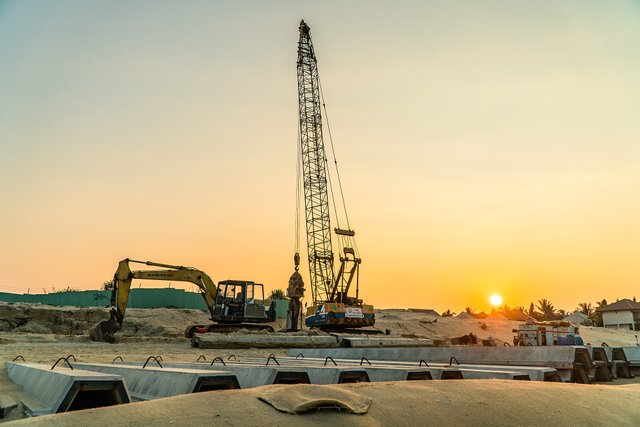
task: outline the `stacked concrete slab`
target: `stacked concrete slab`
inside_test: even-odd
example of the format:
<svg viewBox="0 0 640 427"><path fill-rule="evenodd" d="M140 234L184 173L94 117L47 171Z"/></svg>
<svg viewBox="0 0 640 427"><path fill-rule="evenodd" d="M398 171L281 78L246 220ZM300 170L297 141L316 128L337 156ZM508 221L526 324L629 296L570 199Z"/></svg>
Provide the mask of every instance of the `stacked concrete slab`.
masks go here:
<svg viewBox="0 0 640 427"><path fill-rule="evenodd" d="M422 360L428 363L456 363L472 365L500 365L512 367L522 366L539 367L549 367L557 370L563 381L568 381L588 384L595 371L589 352L585 347L577 346L515 347L472 347L454 346L450 347L400 348L372 348L366 349L356 348L326 349L293 349L288 352L290 356L301 354L305 357L312 357L321 358L329 356L335 358L360 360L363 356L371 360L400 361L408 361L416 363Z"/></svg>
<svg viewBox="0 0 640 427"><path fill-rule="evenodd" d="M34 399L22 402L28 415L34 416L120 404L130 402L130 396L123 380L119 375L100 373L66 367L55 367L39 364L6 362L7 373L10 379Z"/></svg>

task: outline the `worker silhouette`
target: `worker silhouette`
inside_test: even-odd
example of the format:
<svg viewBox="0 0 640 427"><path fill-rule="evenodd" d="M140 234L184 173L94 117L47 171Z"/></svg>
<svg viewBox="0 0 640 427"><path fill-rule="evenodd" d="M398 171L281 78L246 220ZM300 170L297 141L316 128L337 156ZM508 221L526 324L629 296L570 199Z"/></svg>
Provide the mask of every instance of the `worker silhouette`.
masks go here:
<svg viewBox="0 0 640 427"><path fill-rule="evenodd" d="M240 291L235 295L234 302L238 304L242 304L243 303L244 295L242 291Z"/></svg>

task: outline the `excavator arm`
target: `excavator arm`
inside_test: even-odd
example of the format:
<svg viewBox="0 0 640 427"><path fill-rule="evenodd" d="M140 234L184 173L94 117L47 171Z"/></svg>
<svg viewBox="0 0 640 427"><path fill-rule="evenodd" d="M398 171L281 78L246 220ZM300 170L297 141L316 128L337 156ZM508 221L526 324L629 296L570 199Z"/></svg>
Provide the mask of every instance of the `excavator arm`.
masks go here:
<svg viewBox="0 0 640 427"><path fill-rule="evenodd" d="M193 283L199 287L206 305L212 316L217 292L217 287L211 278L204 272L195 268L171 265L147 261L140 261L128 259L120 261L114 277L114 286L112 290L110 319L100 322L92 327L89 332L90 338L94 341L101 341L114 342L113 334L121 328L124 317L128 304L131 285L134 279L147 280L180 281ZM131 271L130 263L144 264L148 266L165 268L163 270L145 270Z"/></svg>

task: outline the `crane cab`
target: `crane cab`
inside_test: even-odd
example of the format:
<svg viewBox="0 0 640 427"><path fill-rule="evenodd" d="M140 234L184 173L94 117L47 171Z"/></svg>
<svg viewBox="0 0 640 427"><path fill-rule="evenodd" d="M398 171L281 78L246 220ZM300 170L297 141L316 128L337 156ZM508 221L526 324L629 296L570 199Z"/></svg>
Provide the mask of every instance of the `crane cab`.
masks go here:
<svg viewBox="0 0 640 427"><path fill-rule="evenodd" d="M374 309L372 305L361 304L355 305L333 302L327 302L309 307L306 312L305 323L307 327L330 328L358 328L372 326L375 324L375 318Z"/></svg>

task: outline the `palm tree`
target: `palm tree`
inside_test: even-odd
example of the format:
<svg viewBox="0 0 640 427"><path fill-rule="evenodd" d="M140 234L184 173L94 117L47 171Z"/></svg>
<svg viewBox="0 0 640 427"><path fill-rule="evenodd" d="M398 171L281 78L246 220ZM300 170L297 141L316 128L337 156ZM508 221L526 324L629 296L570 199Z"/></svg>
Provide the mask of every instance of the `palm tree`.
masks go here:
<svg viewBox="0 0 640 427"><path fill-rule="evenodd" d="M286 298L285 292L281 289L274 289L276 290L272 290L270 295L269 298L274 299L281 300L285 300Z"/></svg>
<svg viewBox="0 0 640 427"><path fill-rule="evenodd" d="M593 316L594 310L591 303L582 302L584 303L578 303L577 311L584 314L589 317Z"/></svg>
<svg viewBox="0 0 640 427"><path fill-rule="evenodd" d="M533 301L532 303L531 301L529 309L527 313L530 317L534 319L538 319L538 313L536 313L534 305Z"/></svg>
<svg viewBox="0 0 640 427"><path fill-rule="evenodd" d="M552 320L556 319L556 313L555 309L553 305L548 299L542 299L538 301L537 309L541 312L542 320Z"/></svg>
<svg viewBox="0 0 640 427"><path fill-rule="evenodd" d="M607 302L606 298L601 300L596 302L597 306L596 310L593 313L591 318L594 323L595 326L603 326L603 324L602 313L598 310L601 308L609 304Z"/></svg>
<svg viewBox="0 0 640 427"><path fill-rule="evenodd" d="M113 278L112 280L106 281L104 282L102 286L102 290L106 290L105 291L109 290L113 290L115 285Z"/></svg>

